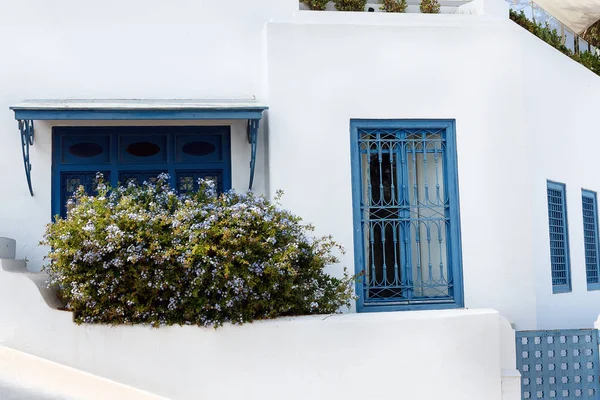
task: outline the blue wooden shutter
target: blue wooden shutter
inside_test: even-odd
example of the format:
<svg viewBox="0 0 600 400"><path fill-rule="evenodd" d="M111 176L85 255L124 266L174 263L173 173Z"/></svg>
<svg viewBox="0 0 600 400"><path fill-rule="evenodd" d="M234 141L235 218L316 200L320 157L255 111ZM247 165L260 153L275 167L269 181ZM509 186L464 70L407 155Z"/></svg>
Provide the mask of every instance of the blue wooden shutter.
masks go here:
<svg viewBox="0 0 600 400"><path fill-rule="evenodd" d="M598 252L599 245L598 240L597 207L597 196L595 192L586 190L582 190L582 207L583 217L584 239L585 252L586 272L588 290L596 290L600 289L599 277Z"/></svg>
<svg viewBox="0 0 600 400"><path fill-rule="evenodd" d="M571 291L569 252L566 201L566 192L564 184L547 181L547 192L549 223L551 264L552 286L553 293L562 293Z"/></svg>

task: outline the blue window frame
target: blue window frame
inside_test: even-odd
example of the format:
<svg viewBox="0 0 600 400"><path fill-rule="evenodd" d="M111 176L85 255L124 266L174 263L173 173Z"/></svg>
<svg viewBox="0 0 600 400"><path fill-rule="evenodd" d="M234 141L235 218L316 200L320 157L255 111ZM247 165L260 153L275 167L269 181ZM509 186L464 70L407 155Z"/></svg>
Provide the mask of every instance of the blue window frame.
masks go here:
<svg viewBox="0 0 600 400"><path fill-rule="evenodd" d="M362 275L356 286L358 311L375 311L454 308L463 306L463 291L455 123L451 120L351 120L351 142L354 225L355 271Z"/></svg>
<svg viewBox="0 0 600 400"><path fill-rule="evenodd" d="M215 179L219 190L223 191L231 189L230 127L226 126L158 126L153 127L53 127L52 200L52 215L66 216L66 201L81 184L88 192L93 193L96 172L102 172L111 185L155 180L160 173L168 173L171 179L170 184L180 192L187 192L198 188L198 178Z"/></svg>
<svg viewBox="0 0 600 400"><path fill-rule="evenodd" d="M553 293L562 293L571 292L570 263L567 216L566 193L566 188L564 184L556 182L547 181L547 193L549 224L549 230L551 265L552 287Z"/></svg>
<svg viewBox="0 0 600 400"><path fill-rule="evenodd" d="M584 240L586 270L587 286L588 290L600 290L599 273L599 263L598 252L599 248L598 231L597 192L582 189L582 208L583 218Z"/></svg>

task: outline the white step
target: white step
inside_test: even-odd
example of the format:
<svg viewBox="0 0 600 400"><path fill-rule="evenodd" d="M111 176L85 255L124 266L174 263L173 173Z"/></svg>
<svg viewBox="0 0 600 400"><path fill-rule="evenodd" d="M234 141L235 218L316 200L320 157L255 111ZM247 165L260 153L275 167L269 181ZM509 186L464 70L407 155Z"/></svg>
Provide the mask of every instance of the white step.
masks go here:
<svg viewBox="0 0 600 400"><path fill-rule="evenodd" d="M20 272L24 273L28 272L27 269L27 264L26 260L12 259L0 257L0 265L2 269L8 272Z"/></svg>

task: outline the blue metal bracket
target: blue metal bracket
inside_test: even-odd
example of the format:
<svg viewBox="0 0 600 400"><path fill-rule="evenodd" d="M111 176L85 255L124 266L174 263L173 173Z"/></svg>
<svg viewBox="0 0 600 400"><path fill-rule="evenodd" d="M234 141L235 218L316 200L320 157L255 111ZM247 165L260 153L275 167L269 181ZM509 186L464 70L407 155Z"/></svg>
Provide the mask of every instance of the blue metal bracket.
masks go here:
<svg viewBox="0 0 600 400"><path fill-rule="evenodd" d="M256 161L257 139L260 119L248 119L248 125L247 129L248 141L251 146L250 174L249 183L249 190L252 189L254 177Z"/></svg>
<svg viewBox="0 0 600 400"><path fill-rule="evenodd" d="M33 120L18 120L18 125L21 135L21 139L23 159L27 182L31 197L34 196L31 180L31 170L32 168L30 160L30 148L34 143L34 127Z"/></svg>

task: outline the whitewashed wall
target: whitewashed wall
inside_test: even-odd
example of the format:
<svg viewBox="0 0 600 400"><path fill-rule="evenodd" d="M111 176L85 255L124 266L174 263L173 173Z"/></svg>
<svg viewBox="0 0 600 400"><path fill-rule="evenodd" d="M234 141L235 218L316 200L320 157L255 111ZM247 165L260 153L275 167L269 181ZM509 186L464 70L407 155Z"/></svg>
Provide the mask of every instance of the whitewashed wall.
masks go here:
<svg viewBox="0 0 600 400"><path fill-rule="evenodd" d="M40 270L45 249L38 246L45 224L50 221L51 122L36 122L36 142L31 151L35 197L29 197L22 162L19 131L9 106L25 99L70 98L229 98L255 96L262 101L265 96L265 61L264 30L266 21L292 14L299 6L294 0L274 0L219 2L178 0L168 2L135 0L131 1L108 0L97 4L84 3L74 0L64 0L51 4L43 0L22 1L0 0L0 110L0 235L18 239L18 257L29 258L31 270ZM237 189L247 189L250 152L244 127L239 123L232 128L233 185ZM264 137L261 133L255 184L257 191L266 191Z"/></svg>
<svg viewBox="0 0 600 400"><path fill-rule="evenodd" d="M92 400L165 400L165 398L145 392L56 363L0 345L0 398L4 400L32 399L39 400L79 399Z"/></svg>
<svg viewBox="0 0 600 400"><path fill-rule="evenodd" d="M37 123L37 141L32 150L34 197L28 195L21 159L19 134L9 105L28 98L183 98L256 96L271 107L268 116L268 151L261 147L257 184L258 191L286 190L285 205L317 226L319 233L330 233L348 249L342 263L353 270L349 124L351 118L454 118L457 123L459 175L466 308L496 308L519 328L591 326L600 304L600 292L585 291L579 191L581 186L594 190L595 126L592 110L598 109L598 78L508 21L502 0L480 2L485 15L402 15L379 13L298 12L297 0L273 0L222 2L195 2L180 0L165 3L136 0L125 3L111 0L95 6L67 0L50 5L42 0L23 2L0 0L0 36L8 39L1 45L0 82L0 182L2 200L0 210L0 235L18 239L18 256L30 258L30 269L39 270L45 250L37 245L50 214L50 122ZM551 295L545 190L545 178L567 182L574 293ZM233 126L234 186L240 190L246 187L249 153L241 123ZM567 143L565 133L578 140ZM265 155L271 165L266 173Z"/></svg>
<svg viewBox="0 0 600 400"><path fill-rule="evenodd" d="M150 328L145 326L121 327L74 325L71 313L49 309L33 283L22 274L0 270L0 292L6 301L0 302L0 344L11 347L171 399L210 399L237 400L288 399L293 400L364 399L381 400L400 395L407 398L462 400L468 399L519 400L518 376L515 376L514 332L507 321L493 310L465 310L430 312L359 314L303 317L273 320L238 326L227 325L219 329L191 327ZM0 367L0 385L3 376Z"/></svg>
<svg viewBox="0 0 600 400"><path fill-rule="evenodd" d="M527 52L522 55L526 68L523 75L523 99L528 116L524 133L525 141L520 141L518 145L527 148L532 181L531 206L533 212L530 219L533 242L533 257L536 281L538 326L542 328L591 328L600 311L600 291L587 291L583 237L581 189L585 189L600 192L600 175L598 167L598 150L600 143L598 124L598 111L600 107L600 78L585 68L573 62L547 46L536 46L530 37L523 35L520 41ZM548 220L546 201L546 179L566 183L568 227L570 250L572 293L552 294L551 286Z"/></svg>
<svg viewBox="0 0 600 400"><path fill-rule="evenodd" d="M287 205L317 224L321 232L330 232L349 247L343 263L353 266L349 121L353 118L447 118L456 119L457 133L465 297L466 308L492 307L501 311L521 330L540 328L591 327L600 309L600 292L586 291L581 206L581 187L600 191L596 149L600 143L595 116L600 105L600 78L506 19L447 16L404 15L394 18L380 14L344 16L339 13L312 13L295 20L295 24L273 22L268 27L270 128L271 148L294 150L270 152L271 188L285 188ZM573 293L553 295L551 289L546 188L546 178L567 183Z"/></svg>
<svg viewBox="0 0 600 400"><path fill-rule="evenodd" d="M405 15L395 20L380 14L358 15L350 22L338 13L313 13L313 21L302 24L271 23L268 28L269 54L270 146L282 151L270 151L270 180L272 188L282 188L286 190L285 204L316 224L321 232L330 232L350 249L343 260L346 265L353 266L351 181L349 124L351 118L445 118L456 119L464 271L465 303L468 308L491 307L498 309L520 328L534 328L536 321L535 289L531 255L531 233L525 229L515 229L530 220L532 204L522 201L530 196L530 172L527 146L513 146L525 130L521 91L523 68L519 38L507 20L480 19L443 16L432 20L425 15ZM511 192L521 195L505 195Z"/></svg>

